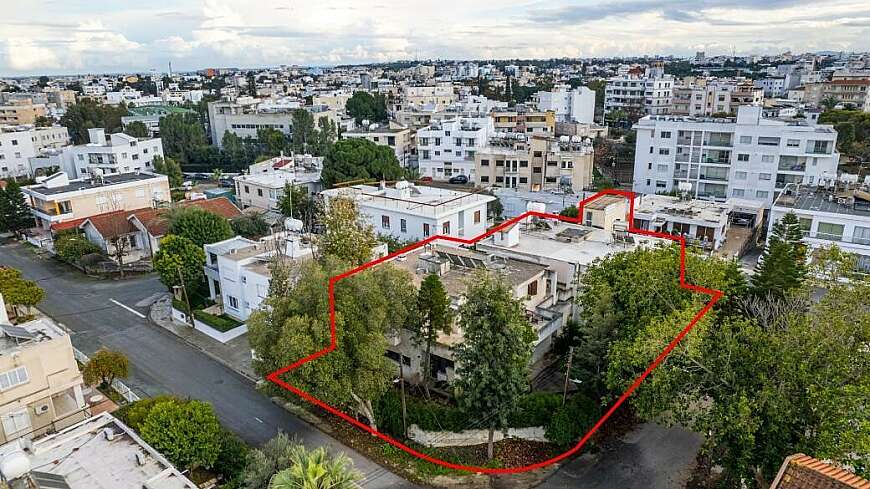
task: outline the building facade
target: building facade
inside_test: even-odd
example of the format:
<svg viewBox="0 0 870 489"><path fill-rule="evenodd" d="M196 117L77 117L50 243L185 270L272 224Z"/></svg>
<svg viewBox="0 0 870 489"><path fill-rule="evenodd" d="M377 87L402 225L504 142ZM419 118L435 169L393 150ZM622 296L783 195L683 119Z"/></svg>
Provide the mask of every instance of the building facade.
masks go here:
<svg viewBox="0 0 870 489"><path fill-rule="evenodd" d="M394 153L400 165L404 168L408 168L411 163L411 158L415 148L412 143L412 134L410 129L393 122L387 124L374 124L342 133L342 138L350 139L355 138L368 140L378 145L389 147Z"/></svg>
<svg viewBox="0 0 870 489"><path fill-rule="evenodd" d="M552 91L542 91L537 93L539 111L553 111L558 121L569 121L581 123L593 123L595 110L595 92L587 87L583 86L571 90L566 86L557 87Z"/></svg>
<svg viewBox="0 0 870 489"><path fill-rule="evenodd" d="M460 117L434 123L417 131L417 153L420 176L430 177L436 180L446 180L455 175L466 175L470 180L474 180L475 163L475 153L486 146L488 137L494 132L493 125L493 119L489 117L481 117L473 118Z"/></svg>
<svg viewBox="0 0 870 489"><path fill-rule="evenodd" d="M570 188L576 191L588 188L592 186L594 152L591 140L578 137L570 138L566 136L558 138L540 137L526 137L520 134L497 134L488 140L488 146L476 152L474 178L477 185L490 186L532 191L541 191Z"/></svg>
<svg viewBox="0 0 870 489"><path fill-rule="evenodd" d="M106 135L104 129L98 128L88 129L90 143L63 148L64 171L76 178L84 178L93 175L106 175L135 172L149 172L154 170L153 161L155 157L163 157L163 150L161 138L137 138L121 133Z"/></svg>
<svg viewBox="0 0 870 489"><path fill-rule="evenodd" d="M57 148L69 144L70 139L66 128L61 126L38 128L30 126L6 126L0 128L0 178L31 176L35 176L36 172L30 160L46 148Z"/></svg>

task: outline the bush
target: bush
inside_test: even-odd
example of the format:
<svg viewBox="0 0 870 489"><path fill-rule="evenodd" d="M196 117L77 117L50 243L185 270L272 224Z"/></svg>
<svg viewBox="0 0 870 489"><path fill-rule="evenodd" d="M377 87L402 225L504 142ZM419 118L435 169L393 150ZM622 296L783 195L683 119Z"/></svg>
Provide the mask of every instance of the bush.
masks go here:
<svg viewBox="0 0 870 489"><path fill-rule="evenodd" d="M573 444L592 426L599 416L598 405L588 397L581 395L575 395L569 399L565 405L556 409L546 429L545 435L549 441L557 445L566 446Z"/></svg>
<svg viewBox="0 0 870 489"><path fill-rule="evenodd" d="M518 409L509 418L509 423L511 427L517 428L543 426L547 426L556 411L561 407L562 397L560 394L545 392L537 392L523 396L518 402Z"/></svg>
<svg viewBox="0 0 870 489"><path fill-rule="evenodd" d="M228 431L224 430L221 439L221 448L213 468L217 472L221 475L225 481L238 480L242 475L246 464L249 447L240 439L234 434Z"/></svg>
<svg viewBox="0 0 870 489"><path fill-rule="evenodd" d="M258 239L270 233L270 227L261 214L243 214L232 219L230 222L232 228L235 233L249 239Z"/></svg>
<svg viewBox="0 0 870 489"><path fill-rule="evenodd" d="M54 242L55 251L60 258L68 262L76 263L85 255L96 253L101 253L102 251L98 246L88 241L84 235L74 232L67 232L58 235Z"/></svg>
<svg viewBox="0 0 870 489"><path fill-rule="evenodd" d="M183 469L192 469L201 468L210 469L215 466L222 447L222 438L224 431L210 404L200 401L192 400L183 402L167 401L155 403L141 425L139 432L141 438L165 456L169 461Z"/></svg>
<svg viewBox="0 0 870 489"><path fill-rule="evenodd" d="M184 402L173 396L167 395L163 395L152 398L148 398L137 401L124 406L116 411L112 414L132 429L138 432L154 405L161 402Z"/></svg>
<svg viewBox="0 0 870 489"><path fill-rule="evenodd" d="M200 310L194 310L193 313L194 318L204 323L221 332L226 332L242 325L242 323L231 317L225 314L218 316L213 315Z"/></svg>

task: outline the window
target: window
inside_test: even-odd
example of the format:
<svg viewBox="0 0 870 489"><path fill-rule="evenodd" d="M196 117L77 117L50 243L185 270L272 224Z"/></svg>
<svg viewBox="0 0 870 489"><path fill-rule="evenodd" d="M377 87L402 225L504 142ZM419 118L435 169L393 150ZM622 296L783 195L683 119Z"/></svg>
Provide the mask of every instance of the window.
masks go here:
<svg viewBox="0 0 870 489"><path fill-rule="evenodd" d="M539 158L542 157L542 152L540 151L536 151L533 153L533 157Z"/></svg>
<svg viewBox="0 0 870 489"><path fill-rule="evenodd" d="M245 185L244 187L245 193L250 193L249 186Z"/></svg>
<svg viewBox="0 0 870 489"><path fill-rule="evenodd" d="M404 219L400 219L400 230L402 233L406 233L407 231L407 221Z"/></svg>
<svg viewBox="0 0 870 489"><path fill-rule="evenodd" d="M859 244L870 244L870 228L865 227L855 226L853 234L853 242Z"/></svg>
<svg viewBox="0 0 870 489"><path fill-rule="evenodd" d="M489 166L489 160L487 159L482 159L481 162L481 166Z"/></svg>
<svg viewBox="0 0 870 489"><path fill-rule="evenodd" d="M528 182L528 178L526 177L520 177L519 179L519 183L524 184Z"/></svg>
<svg viewBox="0 0 870 489"><path fill-rule="evenodd" d="M538 291L538 281L536 280L532 282L530 282L527 286L527 296L536 296Z"/></svg>
<svg viewBox="0 0 870 489"><path fill-rule="evenodd" d="M477 224L481 222L481 212L482 211L478 210L474 212L474 223Z"/></svg>
<svg viewBox="0 0 870 489"><path fill-rule="evenodd" d="M660 134L660 138L667 139L671 138L671 132L669 131L662 131Z"/></svg>
<svg viewBox="0 0 870 489"><path fill-rule="evenodd" d="M660 148L659 151L659 155L669 155L669 148Z"/></svg>
<svg viewBox="0 0 870 489"><path fill-rule="evenodd" d="M526 160L520 160L519 164L520 168L524 168L528 167L528 161Z"/></svg>
<svg viewBox="0 0 870 489"><path fill-rule="evenodd" d="M430 236L430 226L428 223L424 223L423 226L423 236L426 237Z"/></svg>
<svg viewBox="0 0 870 489"><path fill-rule="evenodd" d="M390 229L390 217L385 215L382 215L382 222L381 224L383 229Z"/></svg>
<svg viewBox="0 0 870 489"><path fill-rule="evenodd" d="M442 234L444 234L446 235L450 233L450 223L449 221L445 221L442 225Z"/></svg>
<svg viewBox="0 0 870 489"><path fill-rule="evenodd" d="M666 181L658 180L656 182L656 188L659 189L664 189L667 187L667 183Z"/></svg>
<svg viewBox="0 0 870 489"><path fill-rule="evenodd" d="M26 383L30 380L28 374L26 367L22 366L0 374L0 391L4 391Z"/></svg>
<svg viewBox="0 0 870 489"><path fill-rule="evenodd" d="M18 411L13 411L2 416L2 425L7 439L11 438L13 434L21 432L30 429L31 425L30 418L27 408L25 408Z"/></svg>
<svg viewBox="0 0 870 489"><path fill-rule="evenodd" d="M735 197L743 197L744 195L744 189L738 189L736 188L732 190L732 196Z"/></svg>
<svg viewBox="0 0 870 489"><path fill-rule="evenodd" d="M489 183L489 176L483 175L484 176L480 176L480 182L483 183Z"/></svg>
<svg viewBox="0 0 870 489"><path fill-rule="evenodd" d="M15 146L19 145L18 144L18 140L17 139L13 139L12 141L12 145Z"/></svg>
<svg viewBox="0 0 870 489"><path fill-rule="evenodd" d="M657 165L658 172L667 172L668 170L668 165L666 164L661 164Z"/></svg>
<svg viewBox="0 0 870 489"><path fill-rule="evenodd" d="M756 198L763 199L767 199L768 197L768 192L766 191L762 191L758 190L760 191L756 191Z"/></svg>
<svg viewBox="0 0 870 489"><path fill-rule="evenodd" d="M770 173L760 173L759 176L759 180L762 181L767 181L771 180L772 176Z"/></svg>
<svg viewBox="0 0 870 489"><path fill-rule="evenodd" d="M775 159L775 156L773 155L767 155L765 154L764 156L763 154L761 159L762 163L773 163Z"/></svg>
<svg viewBox="0 0 870 489"><path fill-rule="evenodd" d="M504 160L496 160L495 164L497 168L498 167L503 167L504 165Z"/></svg>
<svg viewBox="0 0 870 489"><path fill-rule="evenodd" d="M238 301L236 297L227 295L227 298L229 307L233 309L238 309Z"/></svg>
<svg viewBox="0 0 870 489"><path fill-rule="evenodd" d="M738 180L746 180L747 178L747 172L743 171L739 171L735 172L735 179Z"/></svg>
<svg viewBox="0 0 870 489"><path fill-rule="evenodd" d="M780 137L758 137L758 145L769 146L779 146L780 142Z"/></svg>
<svg viewBox="0 0 870 489"><path fill-rule="evenodd" d="M748 154L739 153L737 156L738 156L738 161L743 162L748 162L749 160L750 155Z"/></svg>
<svg viewBox="0 0 870 489"><path fill-rule="evenodd" d="M838 241L842 240L844 225L842 224L838 224L819 222L817 229L817 237L820 239Z"/></svg>
<svg viewBox="0 0 870 489"><path fill-rule="evenodd" d="M787 142L787 147L793 148L795 147L799 147L800 145L800 140L794 139L788 139Z"/></svg>

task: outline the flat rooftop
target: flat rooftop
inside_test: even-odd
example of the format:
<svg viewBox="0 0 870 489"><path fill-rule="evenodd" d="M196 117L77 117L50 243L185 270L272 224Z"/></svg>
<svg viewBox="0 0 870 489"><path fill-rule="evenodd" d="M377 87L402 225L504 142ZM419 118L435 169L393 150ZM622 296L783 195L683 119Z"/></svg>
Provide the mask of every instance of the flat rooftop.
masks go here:
<svg viewBox="0 0 870 489"><path fill-rule="evenodd" d="M37 319L16 325L0 324L0 355L4 355L38 343L46 341L63 336L66 336L66 332L56 323L51 319L47 317L42 317Z"/></svg>
<svg viewBox="0 0 870 489"><path fill-rule="evenodd" d="M36 193L47 196L60 194L68 192L86 190L140 181L145 181L154 179L165 178L165 176L153 174L145 172L131 172L129 173L123 173L104 175L100 181L87 179L75 180L71 180L68 185L53 187L48 187L43 183L26 187L25 188Z"/></svg>
<svg viewBox="0 0 870 489"><path fill-rule="evenodd" d="M679 197L649 194L641 196L634 207L635 218L648 216L652 217L660 213L678 219L719 223L730 212L731 208L728 204L694 199L688 199L684 200Z"/></svg>
<svg viewBox="0 0 870 489"><path fill-rule="evenodd" d="M233 179L237 181L265 187L282 188L288 183L295 184L316 182L321 179L321 170L311 171L277 170L271 172L237 176Z"/></svg>
<svg viewBox="0 0 870 489"><path fill-rule="evenodd" d="M441 215L455 209L459 209L476 204L486 204L496 198L485 194L456 191L442 188L416 185L406 182L398 182L395 187L381 187L369 185L357 185L327 190L321 193L329 197L341 197L354 198L356 202L367 206L419 215Z"/></svg>
<svg viewBox="0 0 870 489"><path fill-rule="evenodd" d="M144 442L129 428L106 412L53 434L34 441L32 448L23 452L29 461L31 469L29 477L41 481L52 480L55 485L44 485L36 487L66 487L73 489L197 489L196 485L183 475L155 450ZM0 447L0 457L5 459L15 452L22 453L17 440Z"/></svg>
<svg viewBox="0 0 870 489"><path fill-rule="evenodd" d="M782 192L772 206L777 207L816 212L820 212L865 217L870 217L870 189L850 188L829 189L820 187L799 186L795 187L789 186L786 191Z"/></svg>

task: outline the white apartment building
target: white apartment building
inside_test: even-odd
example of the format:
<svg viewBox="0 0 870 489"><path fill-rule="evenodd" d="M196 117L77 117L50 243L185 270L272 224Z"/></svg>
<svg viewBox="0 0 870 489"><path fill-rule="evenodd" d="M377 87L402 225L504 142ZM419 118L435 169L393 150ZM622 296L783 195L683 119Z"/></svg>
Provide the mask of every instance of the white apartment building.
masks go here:
<svg viewBox="0 0 870 489"><path fill-rule="evenodd" d="M664 75L657 77L626 75L622 75L608 79L605 89L604 111L605 115L616 110L621 110L627 113L635 113L653 115L668 114L671 109L675 79L670 75Z"/></svg>
<svg viewBox="0 0 870 489"><path fill-rule="evenodd" d="M418 241L434 235L447 235L468 238L482 234L487 229L487 204L496 198L488 195L456 191L433 187L419 186L401 180L394 187L361 185L326 190L321 193L327 206L330 199L341 197L355 199L360 212L371 224L376 234L392 236L401 241Z"/></svg>
<svg viewBox="0 0 870 489"><path fill-rule="evenodd" d="M407 108L422 108L428 106L433 106L437 110L444 110L456 102L458 98L451 84L443 84L432 86L407 86L403 88L403 105Z"/></svg>
<svg viewBox="0 0 870 489"><path fill-rule="evenodd" d="M539 111L553 111L556 115L557 121L564 122L570 121L582 123L594 123L595 103L595 92L584 86L571 90L568 86L559 86L548 92L542 91L537 93Z"/></svg>
<svg viewBox="0 0 870 489"><path fill-rule="evenodd" d="M69 144L70 140L66 127L60 126L37 128L30 126L2 126L0 130L0 178L34 176L36 172L29 161L44 149L61 147Z"/></svg>
<svg viewBox="0 0 870 489"><path fill-rule="evenodd" d="M89 138L91 142L83 145L70 146L63 148L64 171L76 178L84 178L96 172L100 172L105 175L153 170L153 160L155 156L163 157L163 150L161 138L137 138L121 133L115 133L107 136L103 128L93 128L88 130Z"/></svg>
<svg viewBox="0 0 870 489"><path fill-rule="evenodd" d="M760 201L769 206L779 192L789 183L814 184L826 175L836 175L840 155L836 150L837 132L829 125L817 125L811 119L792 120L766 119L762 117L762 108L755 106L740 106L736 118L701 118L666 116L646 116L634 126L637 132L633 191L649 194L679 192L679 184L685 182L691 185L689 197L720 201L733 197Z"/></svg>
<svg viewBox="0 0 870 489"><path fill-rule="evenodd" d="M470 180L474 180L475 165L474 161L476 152L486 146L488 138L494 131L493 119L489 117L460 117L433 123L417 131L417 151L420 176L427 176L437 180L446 180L455 175L466 175Z"/></svg>
<svg viewBox="0 0 870 489"><path fill-rule="evenodd" d="M207 280L211 299L221 304L225 313L240 321L246 321L251 314L258 309L268 294L271 277L270 265L278 250L282 251L284 257L293 260L309 259L313 253L313 244L304 236L290 232L276 234L256 241L237 236L221 242L204 245L206 260L204 270ZM301 230L301 222L295 221L297 228Z"/></svg>
<svg viewBox="0 0 870 489"><path fill-rule="evenodd" d="M835 245L846 251L857 255L856 269L865 273L870 273L870 195L866 184L860 188L827 179L820 185L804 185L792 184L787 186L774 202L770 211L768 238L771 234L772 226L786 214L791 212L797 215L804 234L803 242L807 244L810 251L823 247Z"/></svg>
<svg viewBox="0 0 870 489"><path fill-rule="evenodd" d="M394 153L400 165L404 168L409 167L414 148L412 144L412 135L410 129L391 121L387 124L382 124L372 123L367 126L348 131L342 133L342 138L347 139L355 138L368 140L378 145L389 147Z"/></svg>
<svg viewBox="0 0 870 489"><path fill-rule="evenodd" d="M278 210L279 202L284 194L284 189L287 183L305 188L308 194L312 195L318 193L322 187L321 183L322 157L313 157L309 155L293 155L291 156L280 156L251 165L247 174L234 177L236 197L241 208L252 207L267 210Z"/></svg>
<svg viewBox="0 0 870 489"><path fill-rule="evenodd" d="M751 81L713 80L697 80L691 84L674 87L672 115L707 116L723 113L736 113L738 107L742 105L761 105L764 101L764 93L763 89L755 87Z"/></svg>

